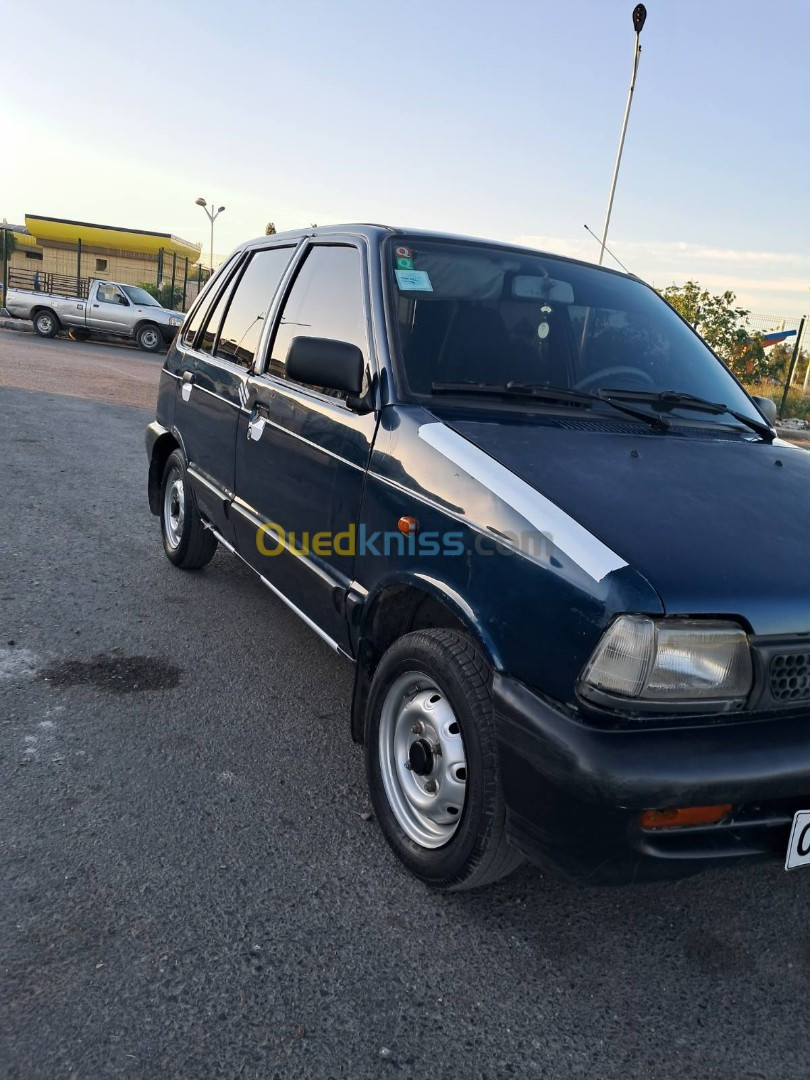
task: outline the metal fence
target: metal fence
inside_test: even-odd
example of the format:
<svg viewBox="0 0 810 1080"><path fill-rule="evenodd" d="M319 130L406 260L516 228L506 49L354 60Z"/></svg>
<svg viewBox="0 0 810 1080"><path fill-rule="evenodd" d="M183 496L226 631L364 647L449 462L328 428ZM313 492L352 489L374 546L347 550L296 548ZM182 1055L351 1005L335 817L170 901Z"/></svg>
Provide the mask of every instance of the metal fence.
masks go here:
<svg viewBox="0 0 810 1080"><path fill-rule="evenodd" d="M91 282L98 279L111 280L147 288L164 307L184 312L188 310L210 274L209 270L199 265L189 265L188 258L161 249L156 256L114 251L83 250L81 242L71 245L44 248L41 252L19 247L13 252L7 265L3 264L3 286L62 295L86 297Z"/></svg>
<svg viewBox="0 0 810 1080"><path fill-rule="evenodd" d="M794 403L810 391L810 335L805 317L787 317L749 313L742 322L747 334L748 344L741 344L741 355L731 358L731 365L744 383L752 390L770 397L779 405L780 413L785 414L790 401Z"/></svg>

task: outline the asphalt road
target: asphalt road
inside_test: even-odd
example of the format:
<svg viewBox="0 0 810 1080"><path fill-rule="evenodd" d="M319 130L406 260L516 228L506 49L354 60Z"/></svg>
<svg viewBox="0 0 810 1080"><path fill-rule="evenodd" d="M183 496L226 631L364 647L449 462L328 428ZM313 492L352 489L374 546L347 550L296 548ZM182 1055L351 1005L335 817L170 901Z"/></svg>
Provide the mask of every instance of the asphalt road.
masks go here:
<svg viewBox="0 0 810 1080"><path fill-rule="evenodd" d="M165 356L161 353L145 353L126 340L74 342L63 334L53 339L46 339L34 334L0 328L0 387L5 386L43 391L153 409L155 403L160 372Z"/></svg>
<svg viewBox="0 0 810 1080"><path fill-rule="evenodd" d="M0 578L0 1075L11 1078L294 1077L626 1077L806 1078L810 876L771 865L722 872L672 885L583 890L526 867L488 891L447 896L434 894L401 871L368 813L361 754L348 737L350 669L226 553L197 575L179 572L166 561L145 500L144 410L3 387L0 391L0 460L3 464Z"/></svg>

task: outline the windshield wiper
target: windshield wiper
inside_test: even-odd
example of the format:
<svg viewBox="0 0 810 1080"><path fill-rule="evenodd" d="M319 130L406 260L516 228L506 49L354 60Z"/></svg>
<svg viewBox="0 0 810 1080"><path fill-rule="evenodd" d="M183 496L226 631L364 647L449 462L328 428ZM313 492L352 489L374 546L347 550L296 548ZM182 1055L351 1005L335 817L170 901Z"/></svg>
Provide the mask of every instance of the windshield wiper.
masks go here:
<svg viewBox="0 0 810 1080"><path fill-rule="evenodd" d="M723 403L714 402L686 392L674 391L637 391L612 389L605 392L611 396L623 400L638 401L667 408L681 407L716 415L729 415L761 436L765 441L772 442L776 434L770 425L732 408Z"/></svg>
<svg viewBox="0 0 810 1080"><path fill-rule="evenodd" d="M669 429L669 421L660 416L613 399L612 395L603 393L596 394L562 387L528 384L511 381L505 384L494 384L469 382L447 383L432 383L432 392L438 394L467 393L479 393L494 396L520 396L549 403L578 404L584 407L592 407L594 403L605 403L617 410L649 424L654 430L665 431Z"/></svg>

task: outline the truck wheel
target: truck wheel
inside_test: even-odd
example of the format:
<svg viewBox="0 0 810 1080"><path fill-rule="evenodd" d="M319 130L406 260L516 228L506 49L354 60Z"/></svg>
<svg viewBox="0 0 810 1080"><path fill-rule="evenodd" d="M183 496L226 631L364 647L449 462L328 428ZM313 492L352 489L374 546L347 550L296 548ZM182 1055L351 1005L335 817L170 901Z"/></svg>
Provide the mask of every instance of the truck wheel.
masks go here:
<svg viewBox="0 0 810 1080"><path fill-rule="evenodd" d="M161 529L165 554L173 564L183 569L200 569L210 562L217 548L217 540L210 531L203 526L187 476L183 454L180 450L175 450L169 457L164 468L161 491Z"/></svg>
<svg viewBox="0 0 810 1080"><path fill-rule="evenodd" d="M136 341L140 349L149 352L155 352L159 350L163 343L163 337L158 327L153 324L146 324L138 328L136 335Z"/></svg>
<svg viewBox="0 0 810 1080"><path fill-rule="evenodd" d="M33 323L36 333L40 336L47 338L54 338L62 326L54 312L48 309L42 309L34 317Z"/></svg>
<svg viewBox="0 0 810 1080"><path fill-rule="evenodd" d="M505 837L505 806L498 770L491 687L492 677L490 666L469 637L450 629L432 629L405 634L388 649L377 667L370 690L366 726L366 767L372 802L385 837L403 864L425 883L446 890L468 889L488 884L509 873L523 860Z"/></svg>

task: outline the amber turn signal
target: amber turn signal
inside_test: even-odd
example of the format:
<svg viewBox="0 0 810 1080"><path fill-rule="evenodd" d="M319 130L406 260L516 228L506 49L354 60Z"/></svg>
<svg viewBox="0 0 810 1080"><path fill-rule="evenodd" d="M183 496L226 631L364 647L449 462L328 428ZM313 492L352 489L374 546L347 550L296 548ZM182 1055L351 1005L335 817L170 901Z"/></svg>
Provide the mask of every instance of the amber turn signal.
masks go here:
<svg viewBox="0 0 810 1080"><path fill-rule="evenodd" d="M731 803L718 805L678 808L659 810L647 810L639 817L639 822L642 827L647 829L682 827L686 826L712 824L718 823L729 815L733 809Z"/></svg>
<svg viewBox="0 0 810 1080"><path fill-rule="evenodd" d="M403 516L398 519L397 526L398 530L404 535L415 534L419 528L418 520L411 516Z"/></svg>

